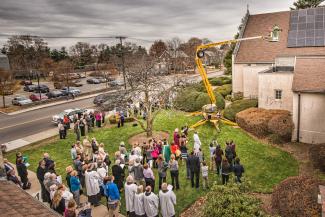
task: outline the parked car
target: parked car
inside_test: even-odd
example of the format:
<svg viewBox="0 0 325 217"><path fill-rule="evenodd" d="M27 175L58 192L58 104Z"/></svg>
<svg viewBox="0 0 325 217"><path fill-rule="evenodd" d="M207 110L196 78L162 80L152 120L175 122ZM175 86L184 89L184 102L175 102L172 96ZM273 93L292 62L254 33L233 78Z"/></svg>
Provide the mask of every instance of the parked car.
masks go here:
<svg viewBox="0 0 325 217"><path fill-rule="evenodd" d="M49 92L49 87L43 84L41 84L38 86L37 84L35 89L34 92L36 92L39 93L37 92L45 93Z"/></svg>
<svg viewBox="0 0 325 217"><path fill-rule="evenodd" d="M23 80L19 83L22 85L28 86L26 85L32 85L32 81L28 80Z"/></svg>
<svg viewBox="0 0 325 217"><path fill-rule="evenodd" d="M32 102L33 101L23 96L17 96L12 99L12 104L15 105L21 106L31 104Z"/></svg>
<svg viewBox="0 0 325 217"><path fill-rule="evenodd" d="M64 96L65 94L65 96L68 95L72 94L77 95L79 95L81 92L79 89L72 87L67 88L69 87L63 87L65 88L61 88L63 89L61 90Z"/></svg>
<svg viewBox="0 0 325 217"><path fill-rule="evenodd" d="M85 73L78 73L79 78L86 78L86 77Z"/></svg>
<svg viewBox="0 0 325 217"><path fill-rule="evenodd" d="M29 98L33 101L39 101L48 99L48 98L45 94L33 93L35 94L31 94Z"/></svg>
<svg viewBox="0 0 325 217"><path fill-rule="evenodd" d="M100 77L95 78L101 83L106 83L107 79L106 81L106 78Z"/></svg>
<svg viewBox="0 0 325 217"><path fill-rule="evenodd" d="M100 84L101 83L98 79L94 78L89 78L91 79L87 79L87 83L90 84Z"/></svg>
<svg viewBox="0 0 325 217"><path fill-rule="evenodd" d="M123 86L124 84L124 82L122 81L117 80L113 80L113 81L108 82L109 85L113 87L116 86Z"/></svg>
<svg viewBox="0 0 325 217"><path fill-rule="evenodd" d="M37 87L37 85L26 85L28 86L24 86L23 90L29 92L33 92Z"/></svg>
<svg viewBox="0 0 325 217"><path fill-rule="evenodd" d="M51 91L46 94L48 98L55 98L60 97L64 95L62 91L58 90L53 90Z"/></svg>
<svg viewBox="0 0 325 217"><path fill-rule="evenodd" d="M73 120L73 118L75 114L82 114L86 113L89 114L90 112L94 112L94 109L86 109L72 108L74 109L69 109L65 110L62 112L58 114L53 116L52 118L52 122L56 124L57 124L61 121L62 121L65 115L67 115L72 122Z"/></svg>

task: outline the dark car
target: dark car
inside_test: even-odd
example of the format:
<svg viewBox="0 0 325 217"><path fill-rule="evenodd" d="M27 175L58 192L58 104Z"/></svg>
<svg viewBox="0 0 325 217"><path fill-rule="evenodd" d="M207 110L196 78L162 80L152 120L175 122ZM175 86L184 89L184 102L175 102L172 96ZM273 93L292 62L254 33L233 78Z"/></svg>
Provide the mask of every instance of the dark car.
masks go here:
<svg viewBox="0 0 325 217"><path fill-rule="evenodd" d="M58 90L54 90L52 91L51 91L46 94L48 98L55 98L60 97L64 95L62 91Z"/></svg>
<svg viewBox="0 0 325 217"><path fill-rule="evenodd" d="M28 80L23 80L19 83L22 85L28 86L26 85L32 85L32 81Z"/></svg>
<svg viewBox="0 0 325 217"><path fill-rule="evenodd" d="M35 94L31 94L29 98L33 101L40 101L48 99L48 98L45 94L33 93Z"/></svg>
<svg viewBox="0 0 325 217"><path fill-rule="evenodd" d="M63 87L65 88L61 88L63 89L61 90L64 96L71 95L71 94L76 95L82 94L80 93L82 92L78 89L73 87L68 87L70 88L67 87Z"/></svg>
<svg viewBox="0 0 325 217"><path fill-rule="evenodd" d="M49 87L43 84L41 84L38 86L37 84L35 89L34 92L38 92L45 93L49 92Z"/></svg>
<svg viewBox="0 0 325 217"><path fill-rule="evenodd" d="M23 90L29 92L33 92L37 87L37 85L28 85L24 87Z"/></svg>
<svg viewBox="0 0 325 217"><path fill-rule="evenodd" d="M89 78L91 79L87 79L87 83L90 84L100 84L101 83L98 79L94 78Z"/></svg>
<svg viewBox="0 0 325 217"><path fill-rule="evenodd" d="M102 94L98 95L94 98L93 103L97 105L100 105L108 100L109 100L110 96L111 97L113 96L110 94Z"/></svg>
<svg viewBox="0 0 325 217"><path fill-rule="evenodd" d="M100 77L95 78L101 83L106 83L107 79L106 81L106 78Z"/></svg>

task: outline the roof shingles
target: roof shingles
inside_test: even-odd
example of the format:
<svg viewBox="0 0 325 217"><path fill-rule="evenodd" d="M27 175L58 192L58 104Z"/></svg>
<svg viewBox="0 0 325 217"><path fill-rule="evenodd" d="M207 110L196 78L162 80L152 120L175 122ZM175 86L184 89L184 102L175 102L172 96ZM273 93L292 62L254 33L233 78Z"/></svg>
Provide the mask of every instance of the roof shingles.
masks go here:
<svg viewBox="0 0 325 217"><path fill-rule="evenodd" d="M44 205L40 202L31 197L28 193L24 191L12 183L7 181L0 181L0 217L4 217L13 216L17 217L38 216L56 217L61 216L56 213L49 208Z"/></svg>
<svg viewBox="0 0 325 217"><path fill-rule="evenodd" d="M238 52L235 59L235 63L274 63L276 57L281 56L290 56L313 55L325 55L325 47L311 47L289 48L287 46L287 42L289 26L290 15L290 11L283 11L285 12L268 13L264 14L250 15L245 29L243 37L264 36L269 35L271 30L274 25L278 25L282 30L280 33L280 38L279 42L271 42L264 40L255 40L245 41L241 42Z"/></svg>

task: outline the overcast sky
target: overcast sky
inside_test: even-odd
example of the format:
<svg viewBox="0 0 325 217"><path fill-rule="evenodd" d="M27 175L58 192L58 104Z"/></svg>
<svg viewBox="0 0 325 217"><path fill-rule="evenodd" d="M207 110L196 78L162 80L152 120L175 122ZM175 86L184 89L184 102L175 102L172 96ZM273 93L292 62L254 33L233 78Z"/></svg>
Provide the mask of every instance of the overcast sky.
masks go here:
<svg viewBox="0 0 325 217"><path fill-rule="evenodd" d="M236 32L242 18L246 11L246 5L249 4L250 13L253 14L288 10L294 0L176 0L0 0L0 33L5 34L27 34L45 36L114 36L121 35L142 40L126 39L129 41L148 46L149 41L160 39L166 40L176 36L180 38L184 41L193 36L201 38L208 38L214 41L232 38ZM50 47L70 46L79 41L84 41L96 44L104 42L111 44L118 43L115 39L100 40L96 39L46 39ZM8 38L0 37L0 45L1 47Z"/></svg>

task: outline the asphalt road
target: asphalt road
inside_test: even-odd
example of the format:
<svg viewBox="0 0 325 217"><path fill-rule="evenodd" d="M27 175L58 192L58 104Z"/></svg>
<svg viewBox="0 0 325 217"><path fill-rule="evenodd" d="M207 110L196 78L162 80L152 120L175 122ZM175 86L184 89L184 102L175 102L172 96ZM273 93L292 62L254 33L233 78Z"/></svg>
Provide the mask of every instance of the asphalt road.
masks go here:
<svg viewBox="0 0 325 217"><path fill-rule="evenodd" d="M15 115L10 115L0 114L0 144L22 138L31 135L45 131L57 127L51 122L52 116L61 112L66 109L73 108L88 108L94 106L93 102L93 98L89 98L83 100L71 102L67 102L67 103L50 107L44 108Z"/></svg>
<svg viewBox="0 0 325 217"><path fill-rule="evenodd" d="M52 116L61 112L66 109L75 108L89 108L95 106L92 102L94 98L86 99L53 106L40 109L19 114L15 115L10 115L0 114L0 144L12 141L18 139L52 129L57 127L51 122ZM224 73L221 71L215 71L208 74L208 77L215 77L220 76ZM200 81L201 77L198 75L192 75L188 77L188 80L195 81ZM175 80L175 76L166 77L166 79ZM92 88L96 87L94 85Z"/></svg>

